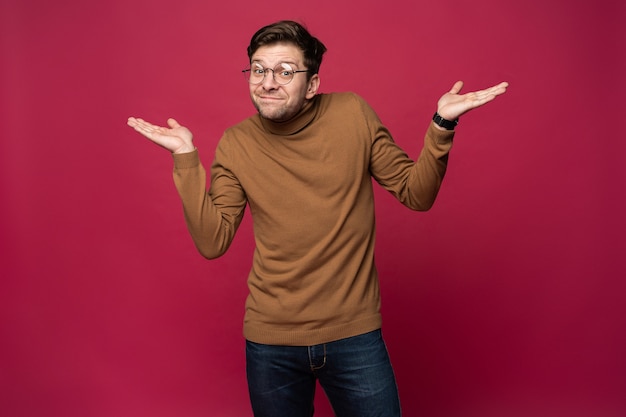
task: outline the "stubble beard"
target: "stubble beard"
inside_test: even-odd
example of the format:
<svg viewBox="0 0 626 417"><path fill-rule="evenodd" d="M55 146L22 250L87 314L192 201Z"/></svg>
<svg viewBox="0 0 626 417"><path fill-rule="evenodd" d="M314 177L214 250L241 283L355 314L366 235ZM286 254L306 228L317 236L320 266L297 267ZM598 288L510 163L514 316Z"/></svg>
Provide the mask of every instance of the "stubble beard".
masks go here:
<svg viewBox="0 0 626 417"><path fill-rule="evenodd" d="M276 122L282 122L287 120L293 115L289 115L286 108L282 107L273 109L268 109L260 105L255 102L255 106L260 116L265 119Z"/></svg>
<svg viewBox="0 0 626 417"><path fill-rule="evenodd" d="M262 118L275 122L284 122L289 120L299 113L306 104L307 100L303 100L299 103L295 103L289 106L283 103L279 106L275 106L266 104L262 104L253 99L253 103L257 111Z"/></svg>

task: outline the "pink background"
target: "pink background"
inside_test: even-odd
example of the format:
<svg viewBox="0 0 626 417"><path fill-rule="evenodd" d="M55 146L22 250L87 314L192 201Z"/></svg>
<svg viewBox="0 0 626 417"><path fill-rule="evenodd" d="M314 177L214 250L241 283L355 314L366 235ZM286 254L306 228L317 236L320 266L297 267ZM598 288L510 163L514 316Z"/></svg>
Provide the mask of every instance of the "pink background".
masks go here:
<svg viewBox="0 0 626 417"><path fill-rule="evenodd" d="M330 49L321 70L321 92L353 90L369 101L406 151L416 156L437 100L458 78L466 81L466 92L507 80L512 85L504 97L462 118L441 195L430 213L412 213L377 187L378 252L383 298L384 330L398 379L405 417L562 416L612 417L626 415L626 145L624 132L625 5L624 1L404 1L228 2L149 0L78 1L2 0L0 12L1 58L0 247L0 414L8 416L155 416L249 416L241 323L253 242L248 216L228 255L209 263L197 254L185 228L181 207L171 179L172 157L125 126L131 114L162 124L171 115L194 131L203 162L208 166L223 129L254 113L240 71L246 64L245 48L255 29L281 18L300 19ZM321 390L317 398L318 416L332 415Z"/></svg>

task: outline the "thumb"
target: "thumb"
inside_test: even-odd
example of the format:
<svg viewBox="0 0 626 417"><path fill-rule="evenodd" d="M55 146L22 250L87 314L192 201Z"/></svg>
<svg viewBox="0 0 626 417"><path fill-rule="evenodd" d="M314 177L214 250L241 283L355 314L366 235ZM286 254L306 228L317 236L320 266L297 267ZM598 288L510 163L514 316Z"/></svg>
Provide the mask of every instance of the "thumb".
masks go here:
<svg viewBox="0 0 626 417"><path fill-rule="evenodd" d="M170 117L167 121L168 125L172 128L178 128L182 126L175 120L176 119L171 118Z"/></svg>
<svg viewBox="0 0 626 417"><path fill-rule="evenodd" d="M451 94L458 94L461 90L462 89L464 84L463 81L457 81L453 86L451 90L450 91Z"/></svg>

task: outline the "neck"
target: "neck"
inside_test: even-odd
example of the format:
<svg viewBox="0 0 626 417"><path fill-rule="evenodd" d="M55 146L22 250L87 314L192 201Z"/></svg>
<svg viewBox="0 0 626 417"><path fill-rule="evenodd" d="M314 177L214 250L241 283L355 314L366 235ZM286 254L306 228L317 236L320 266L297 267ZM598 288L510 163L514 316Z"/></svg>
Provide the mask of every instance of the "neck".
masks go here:
<svg viewBox="0 0 626 417"><path fill-rule="evenodd" d="M288 136L297 133L306 127L314 118L317 113L317 108L316 104L318 95L306 101L302 108L295 116L288 120L284 121L274 121L264 118L259 115L263 127L270 133L283 136Z"/></svg>

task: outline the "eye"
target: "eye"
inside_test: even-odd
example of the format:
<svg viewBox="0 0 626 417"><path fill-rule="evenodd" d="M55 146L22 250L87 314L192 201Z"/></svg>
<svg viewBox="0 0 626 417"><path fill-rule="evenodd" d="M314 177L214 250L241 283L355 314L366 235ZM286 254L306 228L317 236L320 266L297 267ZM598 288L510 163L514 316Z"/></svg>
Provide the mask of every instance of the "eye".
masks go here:
<svg viewBox="0 0 626 417"><path fill-rule="evenodd" d="M260 74L264 74L265 70L265 69L260 63L254 62L252 63L251 64L251 68L250 70L251 74L255 74L259 75Z"/></svg>

